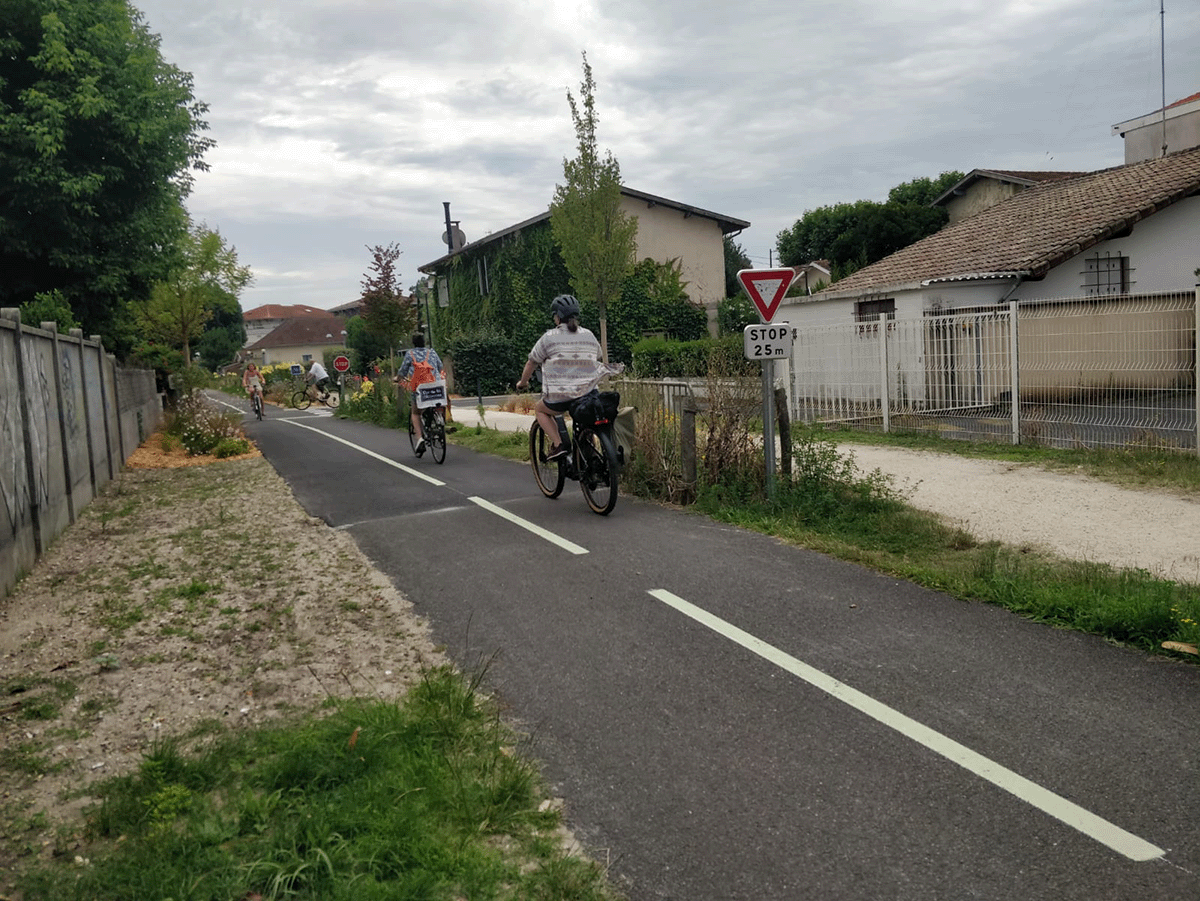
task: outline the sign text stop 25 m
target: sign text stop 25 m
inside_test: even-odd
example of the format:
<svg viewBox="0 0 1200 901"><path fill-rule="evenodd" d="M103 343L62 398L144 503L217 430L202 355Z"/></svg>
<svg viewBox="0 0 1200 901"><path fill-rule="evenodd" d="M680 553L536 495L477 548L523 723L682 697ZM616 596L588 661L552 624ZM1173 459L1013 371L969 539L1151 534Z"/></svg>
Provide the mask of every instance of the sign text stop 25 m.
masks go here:
<svg viewBox="0 0 1200 901"><path fill-rule="evenodd" d="M790 355L796 332L788 322L778 323L749 325L744 328L744 342L745 358L751 361L784 358Z"/></svg>

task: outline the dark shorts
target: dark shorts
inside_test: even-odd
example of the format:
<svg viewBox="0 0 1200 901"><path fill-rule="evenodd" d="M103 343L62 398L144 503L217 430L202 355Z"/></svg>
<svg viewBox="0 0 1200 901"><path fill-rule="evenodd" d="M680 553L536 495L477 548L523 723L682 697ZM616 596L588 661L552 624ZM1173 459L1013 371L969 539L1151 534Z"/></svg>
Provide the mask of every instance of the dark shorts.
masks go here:
<svg viewBox="0 0 1200 901"><path fill-rule="evenodd" d="M574 399L564 401L554 402L543 401L544 405L549 409L557 413L564 413L569 411L571 407L575 402L575 399Z"/></svg>

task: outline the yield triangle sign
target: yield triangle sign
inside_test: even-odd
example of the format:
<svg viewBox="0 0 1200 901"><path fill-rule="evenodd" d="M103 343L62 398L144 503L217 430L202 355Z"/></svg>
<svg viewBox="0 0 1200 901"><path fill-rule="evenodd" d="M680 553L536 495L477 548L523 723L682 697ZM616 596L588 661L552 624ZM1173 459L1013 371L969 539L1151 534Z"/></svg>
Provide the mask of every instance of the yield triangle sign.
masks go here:
<svg viewBox="0 0 1200 901"><path fill-rule="evenodd" d="M763 323L770 323L795 274L792 268L779 268L781 269L741 270L736 275L759 312Z"/></svg>

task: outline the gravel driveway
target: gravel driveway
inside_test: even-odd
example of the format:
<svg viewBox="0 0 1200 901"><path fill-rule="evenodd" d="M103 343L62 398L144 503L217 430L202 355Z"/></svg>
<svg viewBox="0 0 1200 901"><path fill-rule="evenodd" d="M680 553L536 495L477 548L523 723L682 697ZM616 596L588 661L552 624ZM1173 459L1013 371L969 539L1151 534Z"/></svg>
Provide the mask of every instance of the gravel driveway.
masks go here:
<svg viewBox="0 0 1200 901"><path fill-rule="evenodd" d="M1041 547L1071 559L1112 564L1119 567L1145 569L1158 576L1200 584L1200 502L1196 498L1160 490L1125 489L1086 476L1045 470L1035 465L965 458L935 452L843 443L842 448L853 452L856 464L867 473L876 469L896 477L897 487L911 491L912 505L937 513L979 538L994 539L1016 546Z"/></svg>

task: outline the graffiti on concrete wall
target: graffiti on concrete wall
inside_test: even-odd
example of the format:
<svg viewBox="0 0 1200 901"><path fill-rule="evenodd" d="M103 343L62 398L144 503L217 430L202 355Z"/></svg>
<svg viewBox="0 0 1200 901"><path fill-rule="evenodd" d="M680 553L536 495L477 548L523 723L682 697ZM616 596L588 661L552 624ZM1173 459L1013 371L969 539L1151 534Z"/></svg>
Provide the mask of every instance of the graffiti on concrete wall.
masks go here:
<svg viewBox="0 0 1200 901"><path fill-rule="evenodd" d="M49 506L49 484L48 475L50 442L49 438L50 416L58 407L53 390L52 355L38 353L36 348L31 342L22 346L26 381L28 420L26 425L30 438L30 447L34 473L34 501L41 510Z"/></svg>
<svg viewBox="0 0 1200 901"><path fill-rule="evenodd" d="M21 524L25 522L28 509L27 477L25 469L25 456L21 413L20 409L15 355L0 353L0 383L6 387L0 394L0 446L11 448L11 452L0 457L7 465L0 466L0 500L3 504L6 520L11 526L10 540L15 537Z"/></svg>
<svg viewBox="0 0 1200 901"><path fill-rule="evenodd" d="M60 412L69 443L75 443L83 429L82 415L77 400L77 380L75 355L70 347L63 345L60 349L59 370L62 398L62 408Z"/></svg>

